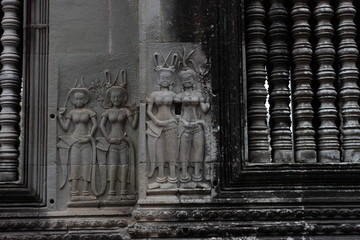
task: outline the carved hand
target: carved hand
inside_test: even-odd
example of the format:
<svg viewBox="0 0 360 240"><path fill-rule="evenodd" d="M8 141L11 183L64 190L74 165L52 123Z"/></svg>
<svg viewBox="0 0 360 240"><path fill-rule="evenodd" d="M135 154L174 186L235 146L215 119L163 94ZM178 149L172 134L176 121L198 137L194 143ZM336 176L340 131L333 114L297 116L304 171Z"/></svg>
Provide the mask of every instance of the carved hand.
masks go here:
<svg viewBox="0 0 360 240"><path fill-rule="evenodd" d="M175 123L177 124L178 122L178 120L174 118L173 118L169 120L167 120L168 124Z"/></svg>
<svg viewBox="0 0 360 240"><path fill-rule="evenodd" d="M157 120L155 121L155 125L159 126L160 127L164 127L172 123L177 123L177 122L173 117L172 119L163 121Z"/></svg>
<svg viewBox="0 0 360 240"><path fill-rule="evenodd" d="M139 114L139 106L134 106L130 108L130 112L132 116L133 115Z"/></svg>
<svg viewBox="0 0 360 240"><path fill-rule="evenodd" d="M59 108L58 112L58 116L62 118L64 113L65 113L66 109L67 108L61 107L63 108Z"/></svg>
<svg viewBox="0 0 360 240"><path fill-rule="evenodd" d="M166 125L165 121L161 121L156 119L157 120L154 120L155 125L161 127L167 126Z"/></svg>
<svg viewBox="0 0 360 240"><path fill-rule="evenodd" d="M108 141L110 142L108 143L115 144L120 144L120 139L118 138L113 138L111 137Z"/></svg>
<svg viewBox="0 0 360 240"><path fill-rule="evenodd" d="M85 136L80 138L79 138L78 142L81 143L86 143L90 142L90 136Z"/></svg>

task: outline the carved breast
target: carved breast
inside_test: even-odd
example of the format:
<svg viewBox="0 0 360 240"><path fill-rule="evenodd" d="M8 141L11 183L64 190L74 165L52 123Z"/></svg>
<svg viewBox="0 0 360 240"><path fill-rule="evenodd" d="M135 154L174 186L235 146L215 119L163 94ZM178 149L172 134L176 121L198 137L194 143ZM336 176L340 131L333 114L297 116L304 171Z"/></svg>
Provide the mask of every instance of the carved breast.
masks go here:
<svg viewBox="0 0 360 240"><path fill-rule="evenodd" d="M183 96L182 103L187 106L190 105L196 106L199 102L200 101L199 97L195 96L191 97L189 96L185 96L184 98Z"/></svg>
<svg viewBox="0 0 360 240"><path fill-rule="evenodd" d="M120 122L124 121L127 117L127 116L126 112L127 113L125 109L122 109L118 110L111 110L109 113L109 120L111 123Z"/></svg>
<svg viewBox="0 0 360 240"><path fill-rule="evenodd" d="M73 113L72 117L73 121L75 124L80 123L87 123L89 121L90 117L89 113L86 111L77 111Z"/></svg>
<svg viewBox="0 0 360 240"><path fill-rule="evenodd" d="M157 96L156 98L155 96L155 101L156 105L171 105L173 102L173 97L171 96Z"/></svg>

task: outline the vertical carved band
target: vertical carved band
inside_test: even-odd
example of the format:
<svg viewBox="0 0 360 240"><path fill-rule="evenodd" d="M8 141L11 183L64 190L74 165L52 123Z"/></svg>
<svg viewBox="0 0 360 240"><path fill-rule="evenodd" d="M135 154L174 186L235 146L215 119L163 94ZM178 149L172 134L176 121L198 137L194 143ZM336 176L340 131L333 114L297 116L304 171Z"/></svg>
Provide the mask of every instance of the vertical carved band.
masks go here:
<svg viewBox="0 0 360 240"><path fill-rule="evenodd" d="M264 84L267 76L265 66L267 59L267 50L264 38L266 31L264 20L266 13L265 9L262 4L263 0L254 0L250 1L246 12L248 22L246 30L247 36L247 58L248 70L247 74L248 80L248 101L249 137L249 162L270 162L269 141L269 133L266 121L267 113L265 105L267 94Z"/></svg>
<svg viewBox="0 0 360 240"><path fill-rule="evenodd" d="M19 93L21 84L20 81L20 55L17 49L20 43L20 38L18 32L20 30L21 24L18 14L19 9L21 4L19 0L2 0L1 3L4 15L1 23L4 31L1 40L3 51L1 54L0 59L2 65L2 69L0 73L0 86L2 91L0 95L0 105L1 109L0 114L0 124L1 128L0 133L0 181L14 181L18 179L18 161L19 153L18 149L19 141L19 121L20 97Z"/></svg>
<svg viewBox="0 0 360 240"><path fill-rule="evenodd" d="M268 13L271 23L269 31L271 42L269 52L270 62L271 66L270 71L270 80L271 90L270 94L271 114L270 118L271 126L271 144L273 151L273 161L281 163L289 163L293 162L293 157L291 136L290 123L290 109L289 104L290 100L289 79L289 51L286 41L288 37L288 33L286 24L287 16L287 11L282 0L272 0L270 9Z"/></svg>
<svg viewBox="0 0 360 240"><path fill-rule="evenodd" d="M342 103L341 106L342 107L341 112L343 118L342 129L342 135L343 139L342 146L344 151L343 154L344 161L349 162L360 162L360 127L359 123L360 115L360 109L358 104L360 93L357 83L359 73L356 65L357 57L359 52L357 48L355 40L356 32L356 26L354 22L354 18L356 13L352 0L344 0L340 1L336 12L339 23L337 31L340 41L338 49L338 55L340 66L339 78L341 83L340 95Z"/></svg>
<svg viewBox="0 0 360 240"><path fill-rule="evenodd" d="M334 86L335 74L333 66L335 55L335 50L332 42L332 38L334 34L334 30L331 22L334 12L328 0L318 0L314 12L315 17L317 21L317 24L315 28L315 34L318 40L316 45L315 54L318 65L317 78L319 85L317 96L320 106L318 112L318 117L320 121L320 124L318 132L319 138L319 162L336 162L340 161L339 140L339 131L336 125L337 111L334 103L336 99L337 93Z"/></svg>
<svg viewBox="0 0 360 240"><path fill-rule="evenodd" d="M316 162L315 140L314 138L315 132L312 123L314 113L311 104L313 97L313 92L311 87L312 73L310 66L312 58L312 50L309 38L311 30L308 21L311 13L306 0L293 0L294 4L291 14L294 23L292 31L295 42L294 42L292 54L295 67L293 73L293 80L295 84L294 95L293 93L295 107L294 111L295 125L295 154L296 162L307 163L312 163Z"/></svg>

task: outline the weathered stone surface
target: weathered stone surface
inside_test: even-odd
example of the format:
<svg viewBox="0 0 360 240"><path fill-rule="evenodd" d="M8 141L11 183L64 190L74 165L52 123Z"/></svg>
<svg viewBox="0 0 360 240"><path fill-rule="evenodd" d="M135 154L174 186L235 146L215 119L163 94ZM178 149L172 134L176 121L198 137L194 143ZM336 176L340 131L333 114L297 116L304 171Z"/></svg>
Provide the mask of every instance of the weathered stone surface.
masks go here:
<svg viewBox="0 0 360 240"><path fill-rule="evenodd" d="M354 9L360 9L359 1L247 0L134 0L97 0L89 1L35 0L24 2L24 42L23 78L24 88L22 104L24 128L19 165L19 181L0 183L0 239L145 239L152 238L197 239L358 239L360 208L359 194L360 172L356 159L357 145L356 129L358 125L357 42L355 27L359 27ZM2 56L3 70L9 70L18 52L13 51L18 39L14 31L18 24L12 8L5 12L3 50ZM14 103L14 84L2 88L1 96L11 93L10 105ZM2 0L3 6L10 6L15 0Z"/></svg>

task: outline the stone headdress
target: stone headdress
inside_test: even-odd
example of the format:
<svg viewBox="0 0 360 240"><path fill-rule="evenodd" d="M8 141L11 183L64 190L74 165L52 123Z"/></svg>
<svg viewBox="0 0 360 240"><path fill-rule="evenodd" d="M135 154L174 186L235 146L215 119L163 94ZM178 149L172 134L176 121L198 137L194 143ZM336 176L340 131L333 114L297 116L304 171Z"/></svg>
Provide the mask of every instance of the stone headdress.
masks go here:
<svg viewBox="0 0 360 240"><path fill-rule="evenodd" d="M128 96L127 83L127 74L125 70L123 68L120 72L121 73L122 81L121 83L118 83L118 78L119 72L117 75L115 78L113 83L109 82L108 88L106 92L106 94L108 98L109 99L111 92L119 92L126 95L126 101Z"/></svg>
<svg viewBox="0 0 360 240"><path fill-rule="evenodd" d="M183 51L183 53L181 61L179 61L179 76L180 76L186 73L190 73L191 74L196 78L198 74L197 73L197 72L194 61L191 58L191 57L195 51L196 50L193 50L189 53L187 55L186 50L184 46Z"/></svg>
<svg viewBox="0 0 360 240"><path fill-rule="evenodd" d="M83 76L80 80L80 82L79 83L77 78L76 81L75 86L71 89L69 93L70 97L70 101L73 103L75 99L74 95L76 94L74 93L79 93L79 92L84 94L85 102L89 102L90 98L90 91L86 88L85 88L83 80L84 80L84 78Z"/></svg>
<svg viewBox="0 0 360 240"><path fill-rule="evenodd" d="M171 57L172 51L170 51L168 55L165 57L161 52L161 55L164 61L163 64L160 64L159 55L160 54L156 53L154 55L154 62L155 66L154 70L157 72L162 71L169 71L175 73L176 69L175 69L177 62L178 56L177 54L173 54L170 65L168 62L170 55Z"/></svg>

